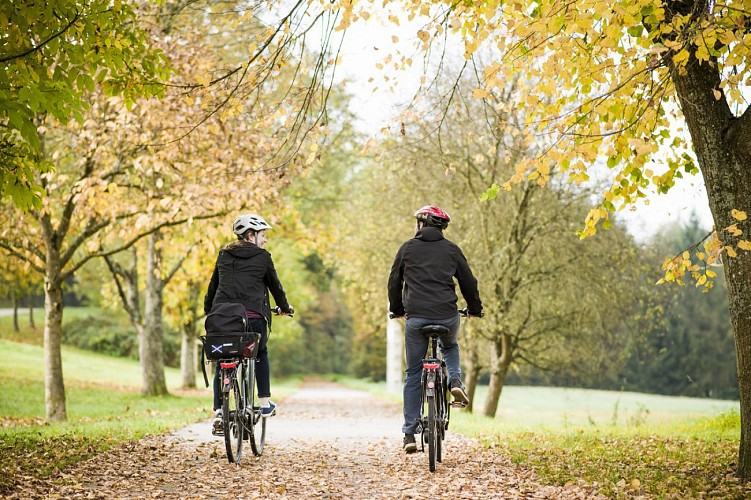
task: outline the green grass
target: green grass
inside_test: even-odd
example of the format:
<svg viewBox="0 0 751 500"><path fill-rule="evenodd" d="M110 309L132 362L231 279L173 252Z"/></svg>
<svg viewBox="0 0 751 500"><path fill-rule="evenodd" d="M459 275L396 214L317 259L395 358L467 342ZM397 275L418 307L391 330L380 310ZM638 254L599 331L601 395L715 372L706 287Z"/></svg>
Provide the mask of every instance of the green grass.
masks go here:
<svg viewBox="0 0 751 500"><path fill-rule="evenodd" d="M485 446L510 457L514 463L533 469L545 484L564 486L582 481L597 486L599 492L611 498L624 498L646 494L656 498L695 498L700 497L751 498L751 487L740 484L734 476L740 432L738 402L659 396L647 394L540 387L510 387L504 389L497 418L490 418L464 411L451 412L452 431L476 438ZM386 384L339 378L346 385L380 395L386 395ZM480 411L487 389L481 387L475 399L476 412ZM400 395L391 394L387 399L401 401Z"/></svg>
<svg viewBox="0 0 751 500"><path fill-rule="evenodd" d="M162 397L145 397L140 395L141 373L138 361L105 356L64 346L62 352L68 422L45 424L43 349L39 346L0 340L0 394L0 496L11 490L17 474L43 478L66 466L91 457L121 443L164 432L207 419L211 416L211 390L205 388L199 371L199 389L179 389L180 375L178 370L168 368L165 373L170 395ZM299 377L281 381L273 380L275 399L282 399L296 389L300 382Z"/></svg>
<svg viewBox="0 0 751 500"><path fill-rule="evenodd" d="M18 324L19 330L15 331L12 315L0 316L0 339L26 343L43 346L44 324L44 320L45 312L43 307L37 307L33 309L34 327L30 325L28 308L22 308L18 310ZM63 325L72 319L81 318L99 312L100 308L76 307L65 307L63 311Z"/></svg>

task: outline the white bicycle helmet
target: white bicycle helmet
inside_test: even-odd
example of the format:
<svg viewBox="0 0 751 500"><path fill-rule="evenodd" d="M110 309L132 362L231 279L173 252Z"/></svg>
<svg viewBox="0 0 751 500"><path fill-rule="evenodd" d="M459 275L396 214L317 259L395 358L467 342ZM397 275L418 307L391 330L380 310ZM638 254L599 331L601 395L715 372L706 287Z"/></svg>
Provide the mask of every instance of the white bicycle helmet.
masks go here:
<svg viewBox="0 0 751 500"><path fill-rule="evenodd" d="M273 228L263 218L256 214L246 214L238 217L233 224L233 231L239 238L249 230L259 231Z"/></svg>

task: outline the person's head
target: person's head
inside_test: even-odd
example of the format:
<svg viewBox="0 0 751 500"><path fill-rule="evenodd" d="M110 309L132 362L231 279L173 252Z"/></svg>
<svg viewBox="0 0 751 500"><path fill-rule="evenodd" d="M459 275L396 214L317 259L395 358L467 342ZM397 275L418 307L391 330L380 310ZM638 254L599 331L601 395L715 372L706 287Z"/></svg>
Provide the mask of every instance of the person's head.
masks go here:
<svg viewBox="0 0 751 500"><path fill-rule="evenodd" d="M266 235L266 230L273 228L263 218L256 214L246 214L238 217L233 224L233 231L239 240L248 241L263 249L267 240Z"/></svg>
<svg viewBox="0 0 751 500"><path fill-rule="evenodd" d="M419 230L426 226L435 227L441 230L445 229L448 225L451 219L448 213L439 207L432 205L426 205L415 212L414 216L417 221L417 230Z"/></svg>

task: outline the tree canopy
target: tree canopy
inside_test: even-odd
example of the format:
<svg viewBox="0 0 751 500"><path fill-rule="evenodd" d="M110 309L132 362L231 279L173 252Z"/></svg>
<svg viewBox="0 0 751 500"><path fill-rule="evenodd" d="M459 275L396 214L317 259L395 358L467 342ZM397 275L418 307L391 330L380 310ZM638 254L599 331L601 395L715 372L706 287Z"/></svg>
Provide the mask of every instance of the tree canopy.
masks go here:
<svg viewBox="0 0 751 500"><path fill-rule="evenodd" d="M146 30L137 23L138 6L130 2L95 0L90 1L60 0L53 2L37 2L30 0L2 2L0 10L0 115L0 195L10 195L20 208L40 207L42 194L35 171L48 171L52 165L41 156L41 139L37 129L41 119L48 115L65 124L72 118L82 124L88 103L85 95L98 86L109 95L121 95L129 105L140 97L158 95L164 90L157 82L168 77L170 69L162 52L152 47Z"/></svg>

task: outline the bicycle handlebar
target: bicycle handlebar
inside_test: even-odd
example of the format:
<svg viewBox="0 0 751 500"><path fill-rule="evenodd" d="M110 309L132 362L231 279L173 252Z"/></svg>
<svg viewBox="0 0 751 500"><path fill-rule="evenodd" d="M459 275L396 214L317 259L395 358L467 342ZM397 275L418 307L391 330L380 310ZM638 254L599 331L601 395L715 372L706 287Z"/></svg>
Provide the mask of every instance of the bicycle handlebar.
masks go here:
<svg viewBox="0 0 751 500"><path fill-rule="evenodd" d="M463 308L458 310L459 315L465 317L473 317L482 318L484 315L484 311L482 311L478 314L474 314L470 315L468 311L468 308ZM389 313L389 319L393 319L402 317L404 316L397 316L393 313Z"/></svg>
<svg viewBox="0 0 751 500"><path fill-rule="evenodd" d="M289 312L285 314L279 306L272 308L272 312L276 315L280 315L282 316L284 315L292 317L294 316L294 309L292 305L289 305Z"/></svg>

